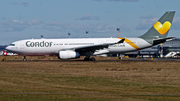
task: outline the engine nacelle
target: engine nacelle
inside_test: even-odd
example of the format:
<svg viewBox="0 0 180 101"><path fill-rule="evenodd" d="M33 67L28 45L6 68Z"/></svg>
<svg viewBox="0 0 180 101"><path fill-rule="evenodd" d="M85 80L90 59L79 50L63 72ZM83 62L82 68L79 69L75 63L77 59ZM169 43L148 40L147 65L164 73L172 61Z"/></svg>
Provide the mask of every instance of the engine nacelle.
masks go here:
<svg viewBox="0 0 180 101"><path fill-rule="evenodd" d="M77 52L69 50L65 50L67 51L59 51L59 55L58 58L61 59L73 59L81 57L79 56L81 55Z"/></svg>

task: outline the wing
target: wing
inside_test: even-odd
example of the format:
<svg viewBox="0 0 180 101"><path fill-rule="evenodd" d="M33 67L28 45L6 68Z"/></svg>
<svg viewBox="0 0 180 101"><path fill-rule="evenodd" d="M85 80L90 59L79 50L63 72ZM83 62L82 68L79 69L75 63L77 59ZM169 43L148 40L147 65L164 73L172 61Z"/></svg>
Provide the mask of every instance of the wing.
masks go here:
<svg viewBox="0 0 180 101"><path fill-rule="evenodd" d="M105 48L108 48L108 46L116 44L123 43L125 39L124 37L123 39L122 39L119 41L115 43L108 43L93 45L91 45L79 47L67 48L61 50L61 51L64 50L62 51L67 50L73 50L77 52L84 52L88 51L95 52L93 51Z"/></svg>
<svg viewBox="0 0 180 101"><path fill-rule="evenodd" d="M121 39L121 40L115 43L110 43L100 44L87 46L77 47L76 47L72 50L79 52L83 52L90 51L95 52L93 51L105 48L108 48L109 45L120 44L118 43L123 43L125 39Z"/></svg>

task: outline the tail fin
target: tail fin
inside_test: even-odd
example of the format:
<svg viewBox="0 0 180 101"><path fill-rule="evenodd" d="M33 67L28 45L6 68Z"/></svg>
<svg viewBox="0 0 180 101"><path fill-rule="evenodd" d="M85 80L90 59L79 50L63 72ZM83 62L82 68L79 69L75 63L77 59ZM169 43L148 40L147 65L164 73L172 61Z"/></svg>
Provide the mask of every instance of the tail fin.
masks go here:
<svg viewBox="0 0 180 101"><path fill-rule="evenodd" d="M153 39L164 38L166 38L168 34L169 30L171 26L172 21L175 13L175 11L168 11L170 12L166 12L153 26L143 35L139 37L142 38L148 41L152 40L151 41L151 43Z"/></svg>

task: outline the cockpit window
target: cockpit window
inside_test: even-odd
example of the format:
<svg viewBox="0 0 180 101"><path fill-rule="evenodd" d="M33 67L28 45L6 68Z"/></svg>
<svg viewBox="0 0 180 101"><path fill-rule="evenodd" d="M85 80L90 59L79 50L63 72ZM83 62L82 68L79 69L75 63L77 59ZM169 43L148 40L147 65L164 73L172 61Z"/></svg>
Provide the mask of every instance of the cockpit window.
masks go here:
<svg viewBox="0 0 180 101"><path fill-rule="evenodd" d="M10 46L15 46L15 44L10 44Z"/></svg>

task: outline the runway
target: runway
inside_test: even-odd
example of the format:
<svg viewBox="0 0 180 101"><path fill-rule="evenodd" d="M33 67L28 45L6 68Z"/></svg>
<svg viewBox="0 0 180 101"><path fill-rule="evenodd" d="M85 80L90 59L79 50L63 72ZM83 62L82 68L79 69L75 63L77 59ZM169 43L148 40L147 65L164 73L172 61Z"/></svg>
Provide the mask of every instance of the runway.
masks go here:
<svg viewBox="0 0 180 101"><path fill-rule="evenodd" d="M76 62L80 61L83 62L81 61L88 62L113 62L128 61L138 61L136 62L141 61L152 61L150 62L157 61L180 61L180 58L124 58L120 59L105 59L101 60L103 59L98 59L95 61L85 61L82 59L83 60L79 59L74 59L62 60L58 59L60 60L49 60L43 59L45 60L31 59L26 60L28 61L18 60L12 60L4 59L6 60L1 60L1 62L44 62L42 61L46 62L50 61L54 62L52 61L57 62Z"/></svg>

